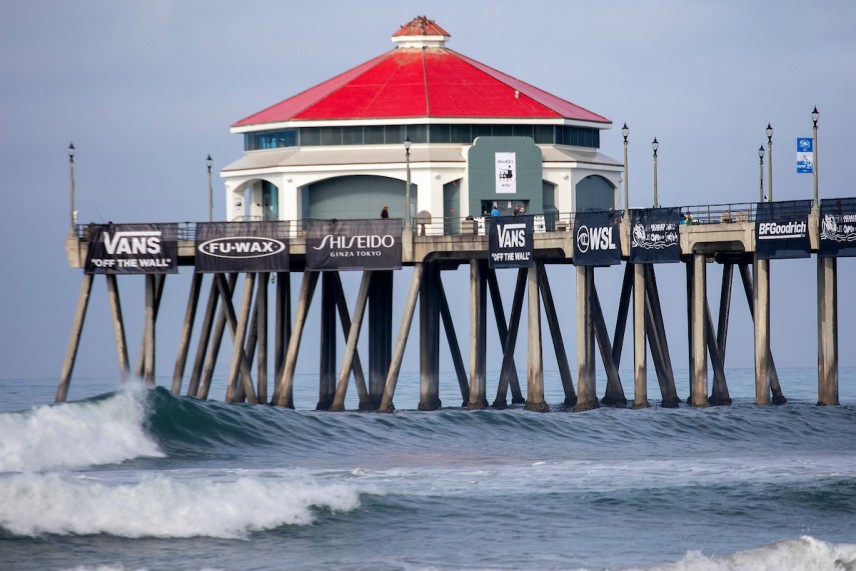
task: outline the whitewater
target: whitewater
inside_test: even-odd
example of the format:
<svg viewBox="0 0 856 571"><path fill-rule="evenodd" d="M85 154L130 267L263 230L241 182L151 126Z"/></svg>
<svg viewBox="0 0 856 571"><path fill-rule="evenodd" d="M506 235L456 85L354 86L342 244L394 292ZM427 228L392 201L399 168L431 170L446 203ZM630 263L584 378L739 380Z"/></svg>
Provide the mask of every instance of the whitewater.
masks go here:
<svg viewBox="0 0 856 571"><path fill-rule="evenodd" d="M675 570L856 569L856 370L841 372L841 407L815 407L813 370L779 371L789 402L783 406L754 406L751 370L728 371L734 405L704 409L695 408L626 410L607 409L572 414L556 404L548 414L508 410L465 411L453 405L430 413L404 408L418 400L418 376L405 374L400 381L395 414L314 412L317 387L308 376L296 383L297 410L206 401L177 396L164 389L106 379L77 380L72 402L51 405L54 383L0 380L6 398L0 405L0 569L150 570L161 569L544 569ZM548 402L561 403L561 395L548 393ZM442 400L457 405L453 389Z"/></svg>

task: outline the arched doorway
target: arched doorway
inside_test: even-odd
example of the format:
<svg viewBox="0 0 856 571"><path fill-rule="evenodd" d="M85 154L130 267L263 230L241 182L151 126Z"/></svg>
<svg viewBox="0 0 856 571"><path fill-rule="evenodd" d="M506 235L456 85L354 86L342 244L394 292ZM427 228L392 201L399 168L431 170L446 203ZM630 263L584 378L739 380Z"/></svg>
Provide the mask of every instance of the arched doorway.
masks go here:
<svg viewBox="0 0 856 571"><path fill-rule="evenodd" d="M603 177L598 175L591 175L586 177L576 184L575 191L575 212L601 211L605 211L615 207L615 188L612 183Z"/></svg>
<svg viewBox="0 0 856 571"><path fill-rule="evenodd" d="M307 185L302 188L302 202L303 218L330 219L374 218L379 216L384 205L389 205L390 218L405 218L405 199L406 183L393 178L369 175L355 175L328 179ZM416 186L411 184L411 215L415 214L414 209L416 202Z"/></svg>

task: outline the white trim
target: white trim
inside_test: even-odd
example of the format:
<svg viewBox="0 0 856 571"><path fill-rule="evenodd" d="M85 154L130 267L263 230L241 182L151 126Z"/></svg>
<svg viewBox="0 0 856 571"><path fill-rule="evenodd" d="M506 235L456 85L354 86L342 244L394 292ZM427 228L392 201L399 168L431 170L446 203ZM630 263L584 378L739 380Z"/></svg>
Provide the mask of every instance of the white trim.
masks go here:
<svg viewBox="0 0 856 571"><path fill-rule="evenodd" d="M442 124L537 125L551 125L585 127L600 129L612 129L612 122L604 123L561 118L466 118L416 117L414 118L368 119L301 121L287 121L237 126L230 127L230 132L236 134L306 127L353 126L421 125Z"/></svg>

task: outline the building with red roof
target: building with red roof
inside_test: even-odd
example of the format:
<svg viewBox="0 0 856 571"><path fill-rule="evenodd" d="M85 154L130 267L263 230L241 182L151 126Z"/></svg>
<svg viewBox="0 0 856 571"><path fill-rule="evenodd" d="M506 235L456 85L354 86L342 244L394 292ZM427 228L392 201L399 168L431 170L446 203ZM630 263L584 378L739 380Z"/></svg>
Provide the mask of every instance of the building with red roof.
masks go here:
<svg viewBox="0 0 856 571"><path fill-rule="evenodd" d="M612 128L608 119L445 47L451 35L424 15L401 27L391 38L397 47L330 79L234 123L230 130L244 136L245 154L220 172L226 181L228 220L376 217L386 203L392 217L404 217L407 178L411 177L411 215L431 216L433 220L477 217L497 206L502 213L523 208L529 213L551 215L561 212L615 208L622 164L599 153L600 130ZM458 226L446 224L447 232Z"/></svg>

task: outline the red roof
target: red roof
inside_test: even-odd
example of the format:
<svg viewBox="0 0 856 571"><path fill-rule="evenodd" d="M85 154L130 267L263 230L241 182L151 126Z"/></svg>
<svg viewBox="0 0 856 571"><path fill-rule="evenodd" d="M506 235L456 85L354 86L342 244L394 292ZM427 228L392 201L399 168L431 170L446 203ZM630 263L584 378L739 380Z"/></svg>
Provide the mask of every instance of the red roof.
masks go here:
<svg viewBox="0 0 856 571"><path fill-rule="evenodd" d="M444 47L398 47L316 86L235 123L234 127L293 121L312 121L423 118L480 119L565 119L609 124L610 120ZM449 36L447 32L426 18L420 17L400 29L394 37Z"/></svg>

